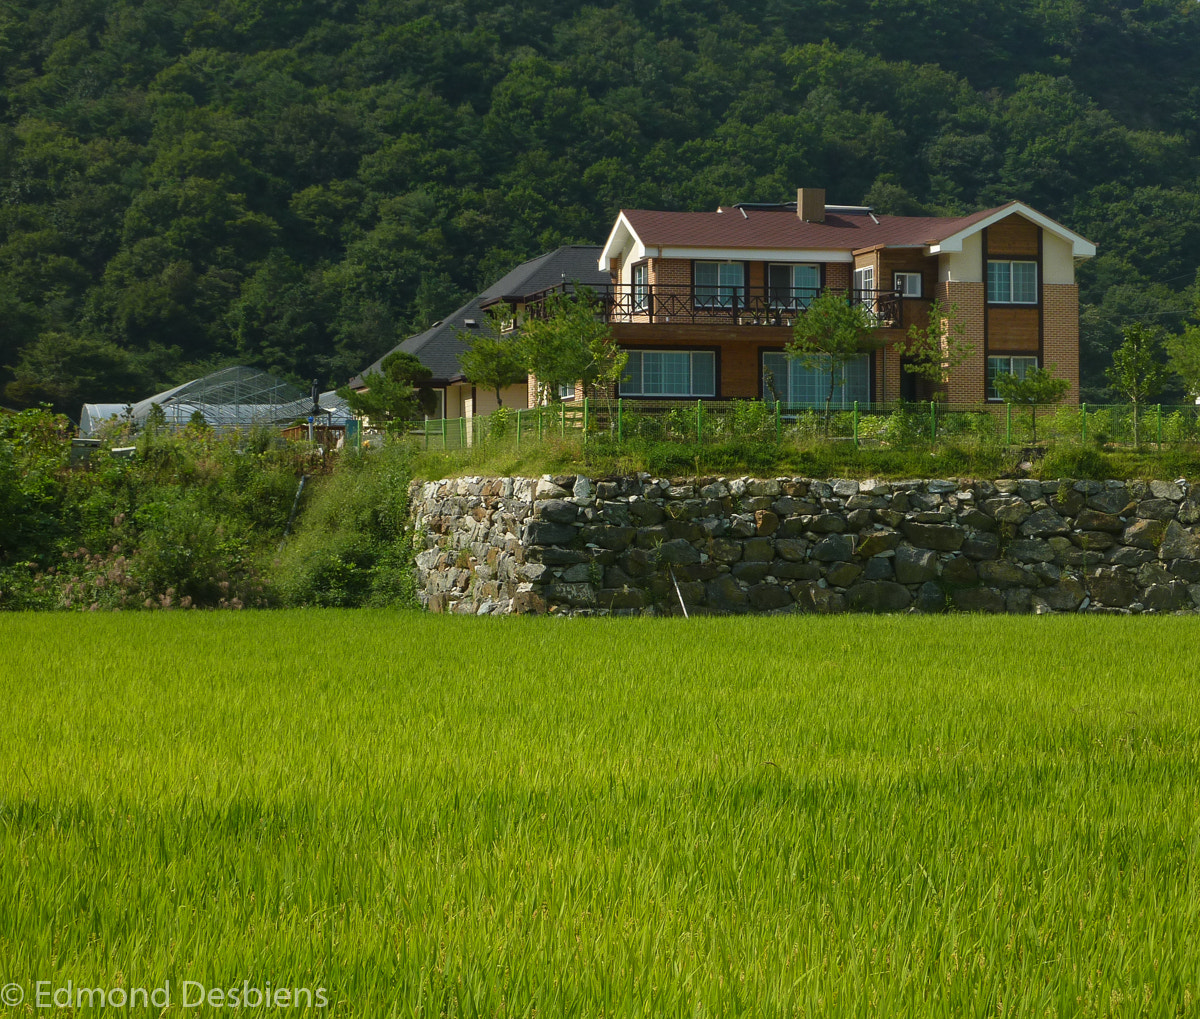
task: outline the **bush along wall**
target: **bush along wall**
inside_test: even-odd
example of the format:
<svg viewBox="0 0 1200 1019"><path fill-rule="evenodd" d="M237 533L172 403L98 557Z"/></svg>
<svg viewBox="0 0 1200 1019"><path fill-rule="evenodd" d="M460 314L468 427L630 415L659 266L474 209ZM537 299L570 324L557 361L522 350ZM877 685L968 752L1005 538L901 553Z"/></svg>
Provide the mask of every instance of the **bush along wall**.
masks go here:
<svg viewBox="0 0 1200 1019"><path fill-rule="evenodd" d="M664 480L641 475L594 481L586 477L464 478L413 485L418 600L433 611L462 613L655 614L842 612L1010 612L1193 613L1200 603L1200 487L1181 481L912 480L895 482L797 478Z"/></svg>

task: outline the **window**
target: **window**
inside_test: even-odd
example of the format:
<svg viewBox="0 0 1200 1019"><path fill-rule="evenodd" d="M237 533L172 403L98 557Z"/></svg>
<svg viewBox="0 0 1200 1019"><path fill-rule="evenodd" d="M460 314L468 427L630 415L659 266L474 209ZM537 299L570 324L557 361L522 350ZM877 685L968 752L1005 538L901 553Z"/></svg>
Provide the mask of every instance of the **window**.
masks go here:
<svg viewBox="0 0 1200 1019"><path fill-rule="evenodd" d="M646 351L630 350L619 392L624 396L689 396L696 397L715 396L715 353L711 351Z"/></svg>
<svg viewBox="0 0 1200 1019"><path fill-rule="evenodd" d="M820 266L815 264L770 264L767 270L768 292L769 305L772 309L793 310L800 308L807 308L812 299L818 295L820 290Z"/></svg>
<svg viewBox="0 0 1200 1019"><path fill-rule="evenodd" d="M632 274L632 282L633 312L645 312L649 310L650 300L650 294L648 272L648 263L642 263L633 267Z"/></svg>
<svg viewBox="0 0 1200 1019"><path fill-rule="evenodd" d="M854 270L853 279L853 302L865 306L870 311L875 312L875 278L873 266L866 266Z"/></svg>
<svg viewBox="0 0 1200 1019"><path fill-rule="evenodd" d="M894 289L903 297L922 297L922 274L917 272L895 272L894 277Z"/></svg>
<svg viewBox="0 0 1200 1019"><path fill-rule="evenodd" d="M763 395L766 400L778 399L786 404L819 407L823 407L829 391L831 361L827 355L789 358L782 352L768 352L763 354ZM832 406L840 408L851 408L854 402L870 403L869 355L863 354L838 367Z"/></svg>
<svg viewBox="0 0 1200 1019"><path fill-rule="evenodd" d="M576 397L576 388L574 383L568 384L560 384L558 387L558 395L560 400L567 401L573 401Z"/></svg>
<svg viewBox="0 0 1200 1019"><path fill-rule="evenodd" d="M696 261L694 265L695 295L695 307L712 308L732 308L735 302L745 304L740 298L744 285L744 267L742 263L712 261L708 262Z"/></svg>
<svg viewBox="0 0 1200 1019"><path fill-rule="evenodd" d="M854 270L854 288L856 292L856 296L859 301L865 302L874 297L875 283L874 266L866 266Z"/></svg>
<svg viewBox="0 0 1200 1019"><path fill-rule="evenodd" d="M995 379L998 374L1011 374L1022 380L1029 369L1038 367L1038 358L1034 356L1004 356L989 356L987 360L986 378L987 382L987 398L991 400L997 400L1001 398L995 387Z"/></svg>
<svg viewBox="0 0 1200 1019"><path fill-rule="evenodd" d="M1036 304L1038 300L1037 289L1037 263L1030 261L995 261L989 260L987 264L987 299L989 303L1012 304Z"/></svg>

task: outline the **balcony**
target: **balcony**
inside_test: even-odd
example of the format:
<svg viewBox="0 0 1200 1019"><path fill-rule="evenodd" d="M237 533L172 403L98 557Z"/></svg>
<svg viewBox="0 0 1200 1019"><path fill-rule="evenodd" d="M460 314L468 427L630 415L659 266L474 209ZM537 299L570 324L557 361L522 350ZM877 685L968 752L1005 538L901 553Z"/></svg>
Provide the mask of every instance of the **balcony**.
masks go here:
<svg viewBox="0 0 1200 1019"><path fill-rule="evenodd" d="M598 286L590 289L606 321L612 323L761 326L791 327L815 297L822 293L834 293L866 308L878 328L893 328L903 326L901 293L897 291L823 288L795 288L651 284ZM569 284L562 284L530 296L524 305L527 315L538 317L544 314L547 300L553 295L584 290Z"/></svg>

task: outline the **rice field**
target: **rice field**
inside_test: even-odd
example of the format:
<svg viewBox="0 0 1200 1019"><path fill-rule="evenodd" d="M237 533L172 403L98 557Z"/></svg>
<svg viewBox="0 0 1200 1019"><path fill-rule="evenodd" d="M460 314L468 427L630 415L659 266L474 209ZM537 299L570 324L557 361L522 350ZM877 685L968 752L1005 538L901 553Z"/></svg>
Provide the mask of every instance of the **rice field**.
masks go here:
<svg viewBox="0 0 1200 1019"><path fill-rule="evenodd" d="M0 1015L45 1015L36 997L69 987L76 998L53 1014L101 1014L78 988L117 990L104 1014L227 1015L297 1011L343 1016L1167 1016L1196 1014L1200 972L1200 632L1193 618L868 617L674 620L468 619L388 612L304 612L0 616Z"/></svg>

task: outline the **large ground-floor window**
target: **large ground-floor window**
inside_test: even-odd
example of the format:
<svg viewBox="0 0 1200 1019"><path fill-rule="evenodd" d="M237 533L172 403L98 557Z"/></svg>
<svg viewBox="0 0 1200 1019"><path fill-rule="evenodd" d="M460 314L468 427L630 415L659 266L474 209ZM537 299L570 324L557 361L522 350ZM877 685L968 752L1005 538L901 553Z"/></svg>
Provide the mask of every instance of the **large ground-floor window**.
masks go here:
<svg viewBox="0 0 1200 1019"><path fill-rule="evenodd" d="M1038 367L1038 358L1034 356L1024 356L1002 355L1000 356L988 356L986 369L987 395L988 400L997 400L1002 399L995 387L996 376L1000 374L1013 374L1019 379L1023 379L1029 369Z"/></svg>
<svg viewBox="0 0 1200 1019"><path fill-rule="evenodd" d="M713 351L631 350L620 385L621 396L678 396L711 397L716 395L716 356Z"/></svg>
<svg viewBox="0 0 1200 1019"><path fill-rule="evenodd" d="M764 398L768 400L778 399L786 404L823 407L829 392L832 360L826 355L789 358L782 352L766 352L762 356ZM852 360L834 368L835 384L832 406L849 409L855 402L870 403L870 356L862 353Z"/></svg>

